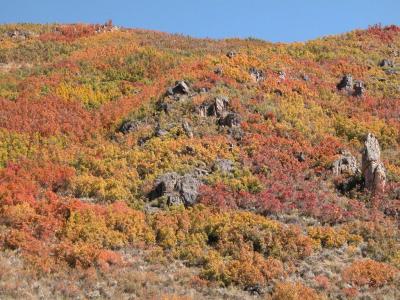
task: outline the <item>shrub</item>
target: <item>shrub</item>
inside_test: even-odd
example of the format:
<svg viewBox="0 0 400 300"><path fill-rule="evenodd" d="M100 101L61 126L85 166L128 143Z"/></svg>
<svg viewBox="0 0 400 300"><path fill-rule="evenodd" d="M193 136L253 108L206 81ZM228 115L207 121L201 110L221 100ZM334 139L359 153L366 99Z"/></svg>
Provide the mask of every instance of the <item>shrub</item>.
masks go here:
<svg viewBox="0 0 400 300"><path fill-rule="evenodd" d="M323 298L317 294L314 290L300 283L294 283L289 282L285 283L279 283L275 288L272 298L274 300L318 300Z"/></svg>
<svg viewBox="0 0 400 300"><path fill-rule="evenodd" d="M380 287L384 285L392 282L399 273L399 270L387 264L374 261L374 260L368 259L356 261L346 268L343 272L343 279L347 282L354 284L358 286L368 285L372 287Z"/></svg>

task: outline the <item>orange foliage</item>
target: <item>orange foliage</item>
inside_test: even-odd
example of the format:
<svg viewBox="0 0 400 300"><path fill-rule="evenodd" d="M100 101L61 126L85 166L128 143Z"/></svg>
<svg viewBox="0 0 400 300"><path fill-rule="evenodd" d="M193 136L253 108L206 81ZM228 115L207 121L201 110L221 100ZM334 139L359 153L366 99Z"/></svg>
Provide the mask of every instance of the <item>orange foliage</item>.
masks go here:
<svg viewBox="0 0 400 300"><path fill-rule="evenodd" d="M387 264L374 261L370 259L363 259L365 260L360 260L353 263L343 271L343 277L346 282L352 283L358 286L368 285L372 287L379 287L392 282L399 273L399 270Z"/></svg>

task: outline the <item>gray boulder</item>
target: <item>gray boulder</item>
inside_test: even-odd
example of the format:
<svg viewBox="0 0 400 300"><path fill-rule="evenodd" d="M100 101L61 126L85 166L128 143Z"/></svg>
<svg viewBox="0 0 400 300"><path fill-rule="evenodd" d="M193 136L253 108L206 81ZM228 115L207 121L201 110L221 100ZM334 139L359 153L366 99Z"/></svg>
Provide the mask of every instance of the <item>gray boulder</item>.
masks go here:
<svg viewBox="0 0 400 300"><path fill-rule="evenodd" d="M388 75L397 75L398 73L399 72L395 69L389 69L385 70L385 73Z"/></svg>
<svg viewBox="0 0 400 300"><path fill-rule="evenodd" d="M236 56L237 53L234 51L232 50L230 51L226 54L228 58L232 59L232 58Z"/></svg>
<svg viewBox="0 0 400 300"><path fill-rule="evenodd" d="M193 132L191 127L187 121L185 120L183 120L182 123L182 127L187 137L192 138L193 138Z"/></svg>
<svg viewBox="0 0 400 300"><path fill-rule="evenodd" d="M385 187L386 183L386 172L383 164L381 160L381 152L378 140L372 133L368 133L364 144L364 148L362 152L362 173L364 180L365 188L373 193L380 193L384 192Z"/></svg>
<svg viewBox="0 0 400 300"><path fill-rule="evenodd" d="M223 73L223 69L221 67L217 67L214 71L214 73L218 75L222 75Z"/></svg>
<svg viewBox="0 0 400 300"><path fill-rule="evenodd" d="M227 109L229 104L229 100L227 97L223 96L218 96L220 97L216 97L213 104L209 107L208 115L217 116L222 116L223 114Z"/></svg>
<svg viewBox="0 0 400 300"><path fill-rule="evenodd" d="M254 80L255 82L259 82L265 79L265 75L263 71L252 67L249 71L250 75Z"/></svg>
<svg viewBox="0 0 400 300"><path fill-rule="evenodd" d="M17 39L26 39L31 37L35 35L32 31L25 30L21 30L18 29L14 30L7 32L7 34L10 38Z"/></svg>
<svg viewBox="0 0 400 300"><path fill-rule="evenodd" d="M361 81L355 81L354 86L354 90L353 95L357 97L362 97L364 95L365 91L364 83Z"/></svg>
<svg viewBox="0 0 400 300"><path fill-rule="evenodd" d="M393 68L395 65L393 61L388 59L383 59L379 64L380 67L385 68Z"/></svg>
<svg viewBox="0 0 400 300"><path fill-rule="evenodd" d="M161 137L167 135L168 133L169 132L161 128L160 124L158 124L155 129L154 135L157 137Z"/></svg>
<svg viewBox="0 0 400 300"><path fill-rule="evenodd" d="M308 75L306 74L302 74L301 77L301 79L305 81L309 81L310 79Z"/></svg>
<svg viewBox="0 0 400 300"><path fill-rule="evenodd" d="M156 188L155 189L155 197L159 197L165 194L173 193L175 191L175 187L180 177L181 176L174 172L170 172L160 176L156 181L155 184Z"/></svg>
<svg viewBox="0 0 400 300"><path fill-rule="evenodd" d="M190 93L190 89L188 85L185 81L177 81L175 84L175 86L171 87L167 90L167 94L170 96L181 95L186 95Z"/></svg>
<svg viewBox="0 0 400 300"><path fill-rule="evenodd" d="M186 174L182 176L174 172L169 172L159 177L155 182L153 191L150 193L149 197L153 199L164 196L167 197L167 205L175 205L184 204L185 206L189 206L195 204L197 200L199 193L199 189L201 182L195 175L191 174Z"/></svg>
<svg viewBox="0 0 400 300"><path fill-rule="evenodd" d="M341 152L341 156L333 163L333 174L337 176L343 174L351 175L355 175L360 174L360 168L359 170L357 159L349 152L345 150Z"/></svg>
<svg viewBox="0 0 400 300"><path fill-rule="evenodd" d="M192 205L196 203L197 198L199 194L198 190L201 184L201 182L191 174L184 174L186 175L182 176L178 182L178 190L182 200L185 205Z"/></svg>
<svg viewBox="0 0 400 300"><path fill-rule="evenodd" d="M352 75L348 74L344 76L343 77L339 83L337 85L337 89L340 90L351 90L353 87L353 79Z"/></svg>
<svg viewBox="0 0 400 300"><path fill-rule="evenodd" d="M211 116L214 117L220 117L225 114L227 110L229 105L229 101L228 97L224 96L219 96L214 99L212 103L204 103L200 106L199 111L200 115L203 117Z"/></svg>
<svg viewBox="0 0 400 300"><path fill-rule="evenodd" d="M359 80L354 81L352 75L345 75L337 85L338 90L347 92L348 95L352 95L354 96L361 97L364 95L365 91L365 86L363 82Z"/></svg>
<svg viewBox="0 0 400 300"><path fill-rule="evenodd" d="M137 130L139 126L139 122L134 120L126 120L126 121L122 123L118 130L120 132L124 134L125 134L136 131Z"/></svg>
<svg viewBox="0 0 400 300"><path fill-rule="evenodd" d="M229 128L236 127L240 127L241 123L241 118L239 114L232 112L229 113L225 115L227 116L223 116L218 120L219 125L224 126L231 127Z"/></svg>

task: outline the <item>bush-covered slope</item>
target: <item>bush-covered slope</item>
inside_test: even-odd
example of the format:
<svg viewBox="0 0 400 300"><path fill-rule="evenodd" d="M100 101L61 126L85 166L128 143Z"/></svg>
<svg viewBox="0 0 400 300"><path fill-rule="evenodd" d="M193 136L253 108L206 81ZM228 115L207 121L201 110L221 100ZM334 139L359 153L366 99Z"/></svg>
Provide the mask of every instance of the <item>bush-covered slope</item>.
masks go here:
<svg viewBox="0 0 400 300"><path fill-rule="evenodd" d="M0 298L112 298L219 299L270 298L275 299L400 298L400 157L400 28L375 26L338 36L327 37L305 43L275 44L253 39L207 40L142 30L122 29L108 23L104 25L47 25L17 24L0 26L0 273Z"/></svg>

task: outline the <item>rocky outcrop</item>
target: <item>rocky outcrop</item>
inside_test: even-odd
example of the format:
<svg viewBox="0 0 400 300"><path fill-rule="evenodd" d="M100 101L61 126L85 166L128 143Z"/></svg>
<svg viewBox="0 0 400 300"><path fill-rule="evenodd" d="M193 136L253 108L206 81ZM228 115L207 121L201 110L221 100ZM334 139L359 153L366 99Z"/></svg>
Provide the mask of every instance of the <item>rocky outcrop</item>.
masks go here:
<svg viewBox="0 0 400 300"><path fill-rule="evenodd" d="M119 128L118 131L124 134L129 134L127 133L133 132L137 130L139 126L139 122L134 120L127 120L123 122Z"/></svg>
<svg viewBox="0 0 400 300"><path fill-rule="evenodd" d="M193 136L193 131L191 127L187 121L185 120L183 120L182 123L182 127L185 133L188 138L193 138L194 134Z"/></svg>
<svg viewBox="0 0 400 300"><path fill-rule="evenodd" d="M153 191L148 195L153 199L165 196L167 199L167 204L173 206L171 205L176 205L183 204L187 207L196 203L199 193L199 189L201 182L195 174L190 174L180 175L174 172L170 172L161 176L156 180Z"/></svg>
<svg viewBox="0 0 400 300"><path fill-rule="evenodd" d="M347 74L349 75L345 75L337 85L338 90L347 92L348 95L352 95L357 97L361 97L364 95L365 91L365 86L363 82L359 80L355 81L353 81L353 79L352 75Z"/></svg>
<svg viewBox="0 0 400 300"><path fill-rule="evenodd" d="M160 124L157 124L156 128L155 129L154 134L156 137L160 137L164 136L168 134L168 131L163 129L162 128Z"/></svg>
<svg viewBox="0 0 400 300"><path fill-rule="evenodd" d="M252 77L255 82L259 82L265 79L265 75L263 71L253 67L249 69L250 76Z"/></svg>
<svg viewBox="0 0 400 300"><path fill-rule="evenodd" d="M380 67L385 68L393 68L395 65L393 61L388 59L383 59L379 64Z"/></svg>
<svg viewBox="0 0 400 300"><path fill-rule="evenodd" d="M306 160L306 156L303 152L299 152L295 154L296 159L300 162L304 162Z"/></svg>
<svg viewBox="0 0 400 300"><path fill-rule="evenodd" d="M354 88L354 90L353 95L357 97L362 97L364 95L365 91L364 83L361 81L355 81Z"/></svg>
<svg viewBox="0 0 400 300"><path fill-rule="evenodd" d="M237 53L234 51L233 50L229 51L226 55L227 57L231 59L236 56Z"/></svg>
<svg viewBox="0 0 400 300"><path fill-rule="evenodd" d="M168 88L167 93L167 95L171 96L182 95L186 95L190 93L190 89L188 85L185 81L177 81L175 84L175 86Z"/></svg>
<svg viewBox="0 0 400 300"><path fill-rule="evenodd" d="M239 114L233 112L229 112L226 116L221 117L218 121L218 124L222 126L226 126L231 128L234 127L240 127L241 123L241 118Z"/></svg>
<svg viewBox="0 0 400 300"><path fill-rule="evenodd" d="M218 96L220 97L216 97L214 102L213 105L210 106L208 110L208 115L216 116L219 117L221 116L227 111L229 103L229 99L227 97L223 96Z"/></svg>
<svg viewBox="0 0 400 300"><path fill-rule="evenodd" d="M223 96L218 96L210 103L204 103L200 106L199 111L200 115L203 117L219 117L223 116L225 112L227 112L228 107L229 103L229 99L227 97Z"/></svg>
<svg viewBox="0 0 400 300"><path fill-rule="evenodd" d="M364 148L362 152L362 173L364 180L365 188L373 193L380 193L384 192L386 181L386 172L383 164L381 160L381 152L378 140L372 133L368 133L364 144Z"/></svg>
<svg viewBox="0 0 400 300"><path fill-rule="evenodd" d="M36 35L31 31L25 30L21 30L15 29L17 30L14 30L7 32L7 36L14 39L26 39Z"/></svg>
<svg viewBox="0 0 400 300"><path fill-rule="evenodd" d="M334 175L337 176L342 174L351 175L357 175L361 173L360 168L359 170L357 159L348 151L345 150L340 153L341 154L339 158L334 162L332 167Z"/></svg>
<svg viewBox="0 0 400 300"><path fill-rule="evenodd" d="M341 80L337 85L337 89L340 90L344 90L351 91L351 90L353 87L353 79L352 75L346 74L348 75L343 76L343 78Z"/></svg>
<svg viewBox="0 0 400 300"><path fill-rule="evenodd" d="M305 81L309 81L310 79L310 77L306 74L301 74L301 79Z"/></svg>
<svg viewBox="0 0 400 300"><path fill-rule="evenodd" d="M214 71L214 73L218 75L222 75L223 73L223 69L221 67L217 67Z"/></svg>

